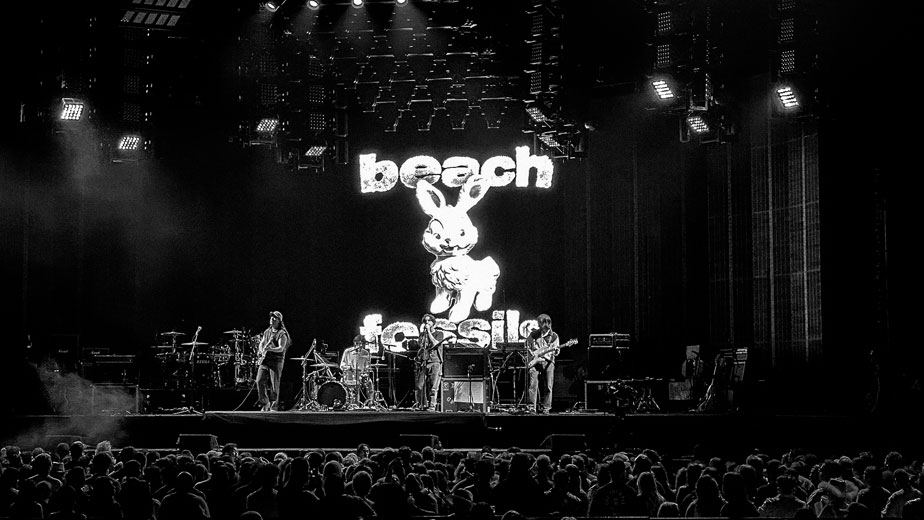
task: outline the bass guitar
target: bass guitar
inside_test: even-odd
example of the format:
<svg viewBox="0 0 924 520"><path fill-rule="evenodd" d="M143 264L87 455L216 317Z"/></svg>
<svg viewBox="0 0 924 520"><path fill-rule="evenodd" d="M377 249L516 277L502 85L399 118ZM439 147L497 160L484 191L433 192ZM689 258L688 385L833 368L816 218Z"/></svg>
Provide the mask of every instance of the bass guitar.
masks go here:
<svg viewBox="0 0 924 520"><path fill-rule="evenodd" d="M530 353L530 359L527 363L526 368L529 369L533 367L537 364L544 361L550 361L550 359L546 357L549 354L554 352L554 355L557 355L561 349L574 345L578 343L577 339L573 338L564 343L557 346L553 346L542 348Z"/></svg>

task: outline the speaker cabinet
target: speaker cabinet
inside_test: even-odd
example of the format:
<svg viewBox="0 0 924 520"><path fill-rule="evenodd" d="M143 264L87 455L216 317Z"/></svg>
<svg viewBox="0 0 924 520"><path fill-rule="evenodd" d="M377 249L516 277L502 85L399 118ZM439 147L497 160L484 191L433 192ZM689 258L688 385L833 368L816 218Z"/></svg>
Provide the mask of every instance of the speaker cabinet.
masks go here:
<svg viewBox="0 0 924 520"><path fill-rule="evenodd" d="M444 378L441 383L441 411L474 411L485 412L486 390L488 386L483 379L451 379Z"/></svg>
<svg viewBox="0 0 924 520"><path fill-rule="evenodd" d="M477 380L484 379L486 374L487 359L488 353L487 349L475 348L444 348L443 378L466 378L470 377Z"/></svg>

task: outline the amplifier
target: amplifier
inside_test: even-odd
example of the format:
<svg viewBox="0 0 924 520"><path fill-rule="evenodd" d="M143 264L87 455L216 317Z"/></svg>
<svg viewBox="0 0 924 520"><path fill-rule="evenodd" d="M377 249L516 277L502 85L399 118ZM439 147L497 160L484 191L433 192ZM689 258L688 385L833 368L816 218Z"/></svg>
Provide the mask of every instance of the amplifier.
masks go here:
<svg viewBox="0 0 924 520"><path fill-rule="evenodd" d="M440 411L476 411L485 412L486 392L488 386L483 379L470 380L448 379L441 379L441 400Z"/></svg>
<svg viewBox="0 0 924 520"><path fill-rule="evenodd" d="M628 348L630 339L629 334L613 333L608 333L604 334L590 334L588 344L590 348Z"/></svg>
<svg viewBox="0 0 924 520"><path fill-rule="evenodd" d="M484 379L486 372L488 350L480 348L468 349L470 348L446 348L443 352L444 357L443 370L443 377L450 378L461 378Z"/></svg>

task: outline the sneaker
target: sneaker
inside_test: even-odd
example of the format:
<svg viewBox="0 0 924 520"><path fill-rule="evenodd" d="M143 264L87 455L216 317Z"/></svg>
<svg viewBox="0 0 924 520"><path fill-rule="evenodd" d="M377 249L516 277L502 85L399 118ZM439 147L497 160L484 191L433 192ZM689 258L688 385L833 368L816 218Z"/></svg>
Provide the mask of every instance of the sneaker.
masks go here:
<svg viewBox="0 0 924 520"><path fill-rule="evenodd" d="M432 412L436 411L435 406L428 406L425 411Z"/></svg>

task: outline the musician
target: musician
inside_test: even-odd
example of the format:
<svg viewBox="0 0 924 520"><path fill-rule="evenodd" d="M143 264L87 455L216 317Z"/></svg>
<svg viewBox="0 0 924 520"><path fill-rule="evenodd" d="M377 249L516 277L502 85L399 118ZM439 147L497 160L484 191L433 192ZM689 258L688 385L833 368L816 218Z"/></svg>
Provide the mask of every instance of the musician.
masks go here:
<svg viewBox="0 0 924 520"><path fill-rule="evenodd" d="M291 338L284 324L282 312L277 311L271 311L268 328L262 333L258 348L260 362L256 377L256 381L258 396L258 403L261 407L261 411L278 410L278 403L281 377L286 352L291 343Z"/></svg>
<svg viewBox="0 0 924 520"><path fill-rule="evenodd" d="M365 347L364 337L361 334L354 337L352 346L345 349L341 356L340 367L343 373L344 384L350 386L359 385L363 388L355 388L356 395L354 397L358 400L360 396L358 393L362 389L366 394L367 398L371 390L372 382L365 377L370 363L371 353Z"/></svg>
<svg viewBox="0 0 924 520"><path fill-rule="evenodd" d="M554 377L555 358L558 354L559 344L559 336L552 330L551 319L547 314L540 314L537 319L539 328L531 332L526 339L526 344L529 354L529 359L535 359L538 354L540 360L528 370L527 405L531 410L543 414L548 414L551 408ZM542 402L536 401L538 396Z"/></svg>
<svg viewBox="0 0 924 520"><path fill-rule="evenodd" d="M419 347L416 359L417 371L416 388L417 408L422 410L435 411L438 400L438 396L442 373L443 357L443 348L442 343L446 336L440 331L435 329L436 318L430 313L423 315L420 327Z"/></svg>

